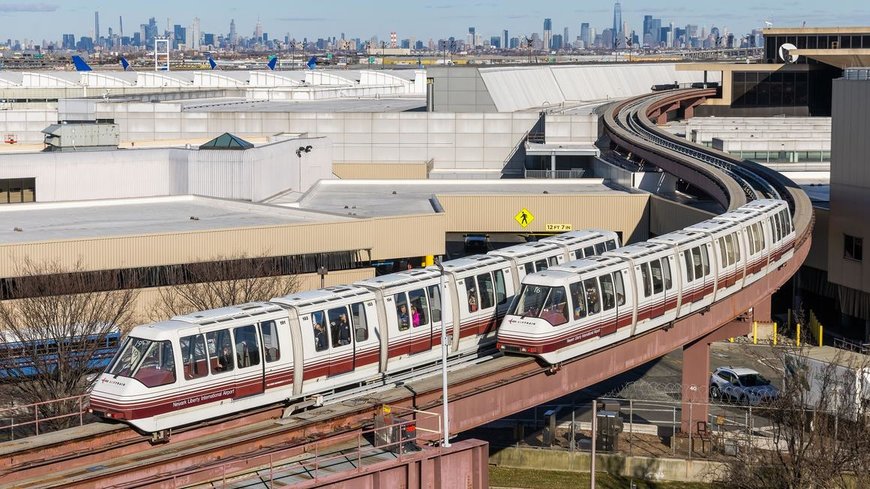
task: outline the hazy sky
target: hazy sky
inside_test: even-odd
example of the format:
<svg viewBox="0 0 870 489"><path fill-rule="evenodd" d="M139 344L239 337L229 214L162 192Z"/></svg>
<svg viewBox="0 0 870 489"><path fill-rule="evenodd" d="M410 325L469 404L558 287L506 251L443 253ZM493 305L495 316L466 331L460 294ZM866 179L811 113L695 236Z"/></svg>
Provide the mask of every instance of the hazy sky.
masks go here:
<svg viewBox="0 0 870 489"><path fill-rule="evenodd" d="M73 33L77 37L94 33L94 11L99 11L101 34L106 36L109 26L118 31L119 15L124 17L124 35L130 35L151 17L155 17L161 30L165 29L168 17L172 24L189 25L194 17L200 17L202 31L223 34L228 32L230 19L235 19L239 35L251 36L258 16L272 38L282 38L287 33L296 39L339 36L342 31L349 37L369 38L374 35L387 40L391 31L396 31L400 39L413 36L424 41L452 36L464 39L468 26L475 26L482 36L500 35L503 29L509 29L511 37L542 31L543 18L552 17L554 34L568 27L571 40L578 35L580 22L590 22L599 32L612 24L613 1L567 0L525 1L391 0L374 1L360 0L283 1L277 0L171 0L51 0L36 2L0 0L0 35L3 39L60 40L62 33ZM633 30L640 32L644 13L662 18L663 24L717 26L739 34L746 33L768 20L778 27L813 26L845 26L870 25L870 3L865 0L838 0L823 2L816 0L658 0L654 2L622 2L623 18Z"/></svg>

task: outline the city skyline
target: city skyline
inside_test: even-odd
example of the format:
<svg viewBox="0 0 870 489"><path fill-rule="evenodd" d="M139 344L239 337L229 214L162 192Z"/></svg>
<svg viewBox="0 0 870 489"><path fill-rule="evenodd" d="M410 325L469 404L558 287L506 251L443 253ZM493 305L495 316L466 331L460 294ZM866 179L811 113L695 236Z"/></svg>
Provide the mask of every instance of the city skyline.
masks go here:
<svg viewBox="0 0 870 489"><path fill-rule="evenodd" d="M297 4L290 8L275 8L275 3L262 0L249 0L243 8L234 3L222 8L222 2L190 2L182 4L160 0L144 4L122 4L106 1L66 0L62 3L42 2L0 3L0 18L6 19L3 37L9 39L52 42L60 40L63 34L73 33L77 38L94 34L94 14L99 11L101 19L100 34L105 36L110 28L117 34L120 17L124 18L125 35L129 35L154 16L160 29L166 28L167 22L188 26L199 17L202 32L226 34L233 18L240 37L252 37L259 18L263 30L275 38L287 34L296 39L344 35L350 38L389 38L390 32L398 32L399 38L414 37L419 40L464 36L472 24L486 38L499 35L506 29L517 35L541 33L544 18L553 18L553 32L560 32L567 27L574 37L579 35L580 23L588 23L599 31L612 25L614 1L597 1L578 8L576 4L561 0L547 3L546 7L534 7L525 2L509 0L501 2L482 1L466 4L445 1L411 5L391 0L377 4L377 8L357 2L338 0L331 2L328 13L317 4ZM693 3L693 11L687 11L683 2L664 0L651 7L621 1L622 19L634 32L641 32L643 15L651 15L676 25L697 24L710 28L714 26L739 34L745 34L769 21L776 27L798 27L804 22L810 26L870 24L870 8L855 0L846 0L824 10L806 1L794 0L762 9L749 0L736 0L727 4L705 0Z"/></svg>

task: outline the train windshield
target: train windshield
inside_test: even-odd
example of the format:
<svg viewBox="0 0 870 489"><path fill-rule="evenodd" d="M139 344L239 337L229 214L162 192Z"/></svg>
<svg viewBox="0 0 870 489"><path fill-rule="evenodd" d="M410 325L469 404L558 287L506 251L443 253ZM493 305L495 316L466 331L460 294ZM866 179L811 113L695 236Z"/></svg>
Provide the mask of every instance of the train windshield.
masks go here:
<svg viewBox="0 0 870 489"><path fill-rule="evenodd" d="M128 337L115 360L107 373L111 375L132 378L138 380L148 387L163 385L175 382L175 365L172 344L168 341L155 341L132 337Z"/></svg>
<svg viewBox="0 0 870 489"><path fill-rule="evenodd" d="M568 318L567 296L564 287L551 287L536 285L523 285L518 299L510 312L511 315L540 318L544 319L554 326L567 322Z"/></svg>

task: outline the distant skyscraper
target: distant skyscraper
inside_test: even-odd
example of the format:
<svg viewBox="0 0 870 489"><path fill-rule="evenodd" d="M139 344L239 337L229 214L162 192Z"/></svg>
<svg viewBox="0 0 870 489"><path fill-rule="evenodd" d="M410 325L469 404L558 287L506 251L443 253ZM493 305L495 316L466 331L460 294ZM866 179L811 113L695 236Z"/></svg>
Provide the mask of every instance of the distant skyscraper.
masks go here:
<svg viewBox="0 0 870 489"><path fill-rule="evenodd" d="M390 48L397 48L398 46L397 32L391 32L390 35Z"/></svg>
<svg viewBox="0 0 870 489"><path fill-rule="evenodd" d="M188 48L199 52L201 46L200 43L201 38L200 25L200 20L198 17L194 17L191 27L187 31L187 41L186 43Z"/></svg>
<svg viewBox="0 0 870 489"><path fill-rule="evenodd" d="M263 31L262 24L259 17L255 26L254 37L257 42L262 42L263 38Z"/></svg>
<svg viewBox="0 0 870 489"><path fill-rule="evenodd" d="M590 23L581 23L580 30L580 38L583 43L585 48L590 48L592 39L590 36Z"/></svg>
<svg viewBox="0 0 870 489"><path fill-rule="evenodd" d="M612 30L615 35L619 35L622 31L623 22L622 24L621 6L620 2L615 2L613 10L613 21Z"/></svg>
<svg viewBox="0 0 870 489"><path fill-rule="evenodd" d="M543 28L543 37L542 41L544 49L550 49L552 42L552 20L549 18L545 18Z"/></svg>
<svg viewBox="0 0 870 489"><path fill-rule="evenodd" d="M94 31L94 39L95 41L99 39L100 38L99 17L99 12L97 11L95 12Z"/></svg>
<svg viewBox="0 0 870 489"><path fill-rule="evenodd" d="M122 37L124 36L123 25L123 20L122 16L119 16L119 36Z"/></svg>
<svg viewBox="0 0 870 489"><path fill-rule="evenodd" d="M567 26L563 30L563 43L562 47L567 49L569 42L570 44L569 30Z"/></svg>
<svg viewBox="0 0 870 489"><path fill-rule="evenodd" d="M502 47L506 49L507 48L509 47L509 34L508 30L504 30L503 32Z"/></svg>
<svg viewBox="0 0 870 489"><path fill-rule="evenodd" d="M234 21L234 19L231 19L230 25L229 36L229 41L231 45L233 45L237 44L238 38Z"/></svg>
<svg viewBox="0 0 870 489"><path fill-rule="evenodd" d="M475 43L476 31L475 26L474 28L473 26L468 28L467 42L466 43L469 48L473 47Z"/></svg>

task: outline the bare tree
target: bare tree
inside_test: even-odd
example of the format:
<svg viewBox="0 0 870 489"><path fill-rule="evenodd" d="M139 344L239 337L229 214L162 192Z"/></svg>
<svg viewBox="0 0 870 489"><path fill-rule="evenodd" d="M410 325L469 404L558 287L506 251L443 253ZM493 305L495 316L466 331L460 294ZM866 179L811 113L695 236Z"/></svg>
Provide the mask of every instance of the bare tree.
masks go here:
<svg viewBox="0 0 870 489"><path fill-rule="evenodd" d="M17 403L30 404L44 402L84 394L89 386L88 375L94 373L98 354L112 354L105 349L107 335L129 326L132 322L133 304L138 294L133 290L120 290L113 274L85 272L79 264L71 268L65 268L56 263L40 264L27 260L22 263L15 279L10 280L9 293L12 299L0 302L0 340L17 346L0 349L0 363L7 371L6 390ZM39 415L46 417L57 415L64 407L57 405L45 405ZM65 420L59 420L54 426L62 426Z"/></svg>
<svg viewBox="0 0 870 489"><path fill-rule="evenodd" d="M784 384L779 397L764 408L756 409L756 414L769 418L772 447L766 450L746 444L729 464L725 485L739 489L783 488L798 489L869 487L870 482L870 426L868 422L867 397L870 392L869 378L870 363L865 356L843 351L829 362L821 362L811 359L806 348L774 348L772 353L781 363L784 373Z"/></svg>
<svg viewBox="0 0 870 489"><path fill-rule="evenodd" d="M267 259L242 257L229 258L219 258L208 262L192 264L175 273L186 275L171 281L183 284L159 289L159 296L148 318L154 321L162 320L176 315L257 301L265 301L275 297L290 294L298 290L300 282L296 275L286 276L277 275L271 261Z"/></svg>

